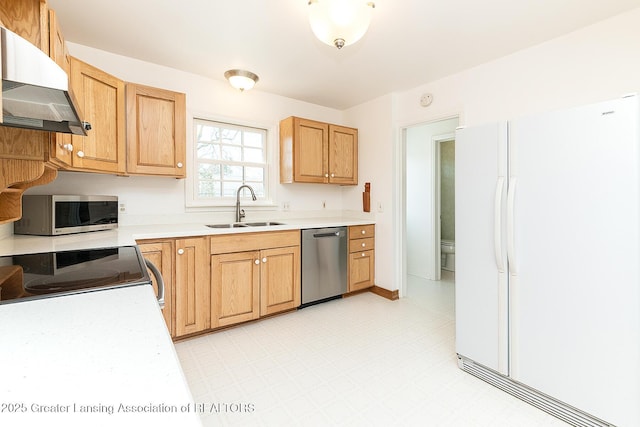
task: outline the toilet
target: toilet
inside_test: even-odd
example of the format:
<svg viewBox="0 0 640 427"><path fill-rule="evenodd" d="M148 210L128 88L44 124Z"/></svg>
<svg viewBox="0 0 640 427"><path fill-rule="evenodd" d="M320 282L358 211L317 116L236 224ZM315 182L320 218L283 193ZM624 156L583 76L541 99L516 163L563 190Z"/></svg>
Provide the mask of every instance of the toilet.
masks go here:
<svg viewBox="0 0 640 427"><path fill-rule="evenodd" d="M441 240L441 268L448 271L455 271L455 242L450 240Z"/></svg>

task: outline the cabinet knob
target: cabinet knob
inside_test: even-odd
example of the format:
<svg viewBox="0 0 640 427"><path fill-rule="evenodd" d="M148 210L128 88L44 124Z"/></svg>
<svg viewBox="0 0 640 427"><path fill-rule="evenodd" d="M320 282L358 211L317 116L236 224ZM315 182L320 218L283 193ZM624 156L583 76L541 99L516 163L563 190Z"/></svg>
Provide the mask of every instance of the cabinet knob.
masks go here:
<svg viewBox="0 0 640 427"><path fill-rule="evenodd" d="M367 233L365 232L367 231L363 230L362 229L361 234L365 235Z"/></svg>
<svg viewBox="0 0 640 427"><path fill-rule="evenodd" d="M177 253L180 255L183 255L184 253L184 249L180 248L182 249L178 249Z"/></svg>
<svg viewBox="0 0 640 427"><path fill-rule="evenodd" d="M333 172L331 175L332 178L336 176L335 175Z"/></svg>
<svg viewBox="0 0 640 427"><path fill-rule="evenodd" d="M326 175L325 173L325 177L328 178L329 176L328 172Z"/></svg>
<svg viewBox="0 0 640 427"><path fill-rule="evenodd" d="M77 154L78 157L83 158L85 155L86 154L82 151L78 151Z"/></svg>
<svg viewBox="0 0 640 427"><path fill-rule="evenodd" d="M65 150L69 152L73 152L73 145L70 143L66 144L61 145L61 147Z"/></svg>
<svg viewBox="0 0 640 427"><path fill-rule="evenodd" d="M178 168L182 168L183 167L183 163L182 162L178 162L177 165Z"/></svg>
<svg viewBox="0 0 640 427"><path fill-rule="evenodd" d="M367 246L365 245L367 244L363 243L361 245L363 248Z"/></svg>
<svg viewBox="0 0 640 427"><path fill-rule="evenodd" d="M364 253L362 253L361 256L364 257L367 255Z"/></svg>
<svg viewBox="0 0 640 427"><path fill-rule="evenodd" d="M257 259L254 261L256 265L260 264L260 260L258 259Z"/></svg>
<svg viewBox="0 0 640 427"><path fill-rule="evenodd" d="M267 262L267 258L265 256L262 260L263 263L266 263Z"/></svg>

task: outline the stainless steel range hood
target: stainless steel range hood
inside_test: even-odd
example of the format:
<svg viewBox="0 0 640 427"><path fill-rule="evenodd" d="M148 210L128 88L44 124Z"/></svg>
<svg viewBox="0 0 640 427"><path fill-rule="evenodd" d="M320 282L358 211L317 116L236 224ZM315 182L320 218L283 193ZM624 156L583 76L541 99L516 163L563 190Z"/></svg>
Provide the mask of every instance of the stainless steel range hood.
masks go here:
<svg viewBox="0 0 640 427"><path fill-rule="evenodd" d="M2 95L0 102L2 109L0 125L30 129L85 135L91 126L80 118L80 111L69 88L67 74L49 57L31 43L5 28L0 27L0 43L2 82Z"/></svg>

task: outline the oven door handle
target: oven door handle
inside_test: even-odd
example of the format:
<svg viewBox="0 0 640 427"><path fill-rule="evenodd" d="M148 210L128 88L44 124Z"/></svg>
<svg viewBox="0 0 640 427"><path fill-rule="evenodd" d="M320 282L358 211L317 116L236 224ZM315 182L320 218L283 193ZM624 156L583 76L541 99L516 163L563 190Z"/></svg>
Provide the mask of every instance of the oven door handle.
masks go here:
<svg viewBox="0 0 640 427"><path fill-rule="evenodd" d="M158 288L158 293L157 297L158 303L161 309L165 307L165 297L164 299L165 291L165 286L164 281L162 275L156 266L150 261L145 259L146 265L153 275L155 277Z"/></svg>

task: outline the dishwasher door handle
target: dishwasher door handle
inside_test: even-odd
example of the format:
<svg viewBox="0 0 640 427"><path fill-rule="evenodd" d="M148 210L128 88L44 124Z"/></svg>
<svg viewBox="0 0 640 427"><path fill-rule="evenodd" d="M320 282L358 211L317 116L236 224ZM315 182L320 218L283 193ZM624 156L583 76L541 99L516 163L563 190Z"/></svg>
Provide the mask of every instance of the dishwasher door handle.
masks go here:
<svg viewBox="0 0 640 427"><path fill-rule="evenodd" d="M327 233L321 233L313 234L313 237L316 238L325 238L330 237L328 238L335 237L342 237L340 231L335 231L337 232Z"/></svg>

